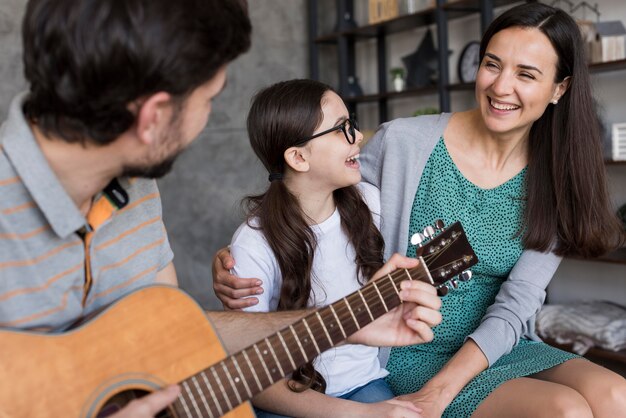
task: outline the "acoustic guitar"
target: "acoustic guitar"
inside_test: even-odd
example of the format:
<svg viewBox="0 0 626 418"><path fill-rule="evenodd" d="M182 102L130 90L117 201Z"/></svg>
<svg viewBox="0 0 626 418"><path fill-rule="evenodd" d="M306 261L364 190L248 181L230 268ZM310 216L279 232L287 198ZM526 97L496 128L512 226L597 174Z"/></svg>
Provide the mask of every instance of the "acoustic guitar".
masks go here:
<svg viewBox="0 0 626 418"><path fill-rule="evenodd" d="M49 334L8 330L0 330L0 418L42 417L105 417L119 410L132 399L176 382L180 383L182 392L175 402L158 416L163 417L248 417L254 415L247 400L321 353L402 303L399 297L399 283L404 280L424 280L440 288L453 277L460 275L477 261L460 224L456 223L436 234L416 251L421 265L412 269L401 269L368 284L359 290L328 306L321 308L270 336L230 356L226 354L201 307L181 290L166 286L152 286L135 291L112 305L90 321L64 334Z"/></svg>

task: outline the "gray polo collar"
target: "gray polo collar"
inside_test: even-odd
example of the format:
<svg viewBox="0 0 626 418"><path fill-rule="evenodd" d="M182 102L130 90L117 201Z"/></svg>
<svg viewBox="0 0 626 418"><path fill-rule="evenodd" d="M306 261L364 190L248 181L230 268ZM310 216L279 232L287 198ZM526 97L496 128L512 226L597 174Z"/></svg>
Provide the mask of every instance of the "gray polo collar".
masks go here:
<svg viewBox="0 0 626 418"><path fill-rule="evenodd" d="M39 208L43 213L54 232L61 238L65 238L87 224L86 220L82 215L55 175L37 143L22 111L22 105L27 93L22 93L14 98L11 104L7 121L0 127L0 141L9 159Z"/></svg>

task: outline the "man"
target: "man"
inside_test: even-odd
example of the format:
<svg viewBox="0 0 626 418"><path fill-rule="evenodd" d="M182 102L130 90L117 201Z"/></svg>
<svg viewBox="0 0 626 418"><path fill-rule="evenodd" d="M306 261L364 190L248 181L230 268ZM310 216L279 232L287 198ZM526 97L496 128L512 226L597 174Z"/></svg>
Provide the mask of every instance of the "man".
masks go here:
<svg viewBox="0 0 626 418"><path fill-rule="evenodd" d="M61 331L142 286L158 283L177 285L172 253L162 219L158 192L154 178L166 174L178 154L196 138L208 120L213 100L225 85L227 64L249 48L251 27L245 8L236 0L30 0L23 21L24 65L29 91L13 100L8 118L0 131L0 327L44 331ZM433 338L429 327L439 323L439 300L430 287L417 283L405 283L401 298L421 305L404 304L403 311L396 310L354 335L350 341L375 345L412 344ZM232 312L211 312L207 313L229 352L234 352L302 317L302 312L255 315ZM179 387L173 386L132 402L116 417L152 416L179 396ZM380 271L386 273L397 267L414 267L414 262L397 256Z"/></svg>

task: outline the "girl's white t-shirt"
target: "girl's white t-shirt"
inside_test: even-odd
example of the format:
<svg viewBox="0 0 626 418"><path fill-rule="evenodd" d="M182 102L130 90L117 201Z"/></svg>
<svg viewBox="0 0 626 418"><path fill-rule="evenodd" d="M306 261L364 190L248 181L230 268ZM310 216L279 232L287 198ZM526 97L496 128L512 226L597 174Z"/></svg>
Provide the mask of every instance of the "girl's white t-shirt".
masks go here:
<svg viewBox="0 0 626 418"><path fill-rule="evenodd" d="M341 227L341 220L337 209L329 218L320 224L312 226L318 244L314 257L311 295L308 306L322 307L332 303L363 287L357 279L355 259L355 251ZM232 239L230 249L236 263L233 273L240 277L254 277L262 280L264 293L256 296L259 300L258 304L246 309L247 312L262 312L275 311L279 301L282 278L279 266L273 253L261 231L253 228L245 223L238 228ZM326 351L314 360L315 369L322 374L327 383L326 394L337 397L379 378L384 377L389 373L379 365L378 348L352 344L346 344ZM378 189L366 183L360 183L358 187L372 212L376 226L380 221L380 197Z"/></svg>

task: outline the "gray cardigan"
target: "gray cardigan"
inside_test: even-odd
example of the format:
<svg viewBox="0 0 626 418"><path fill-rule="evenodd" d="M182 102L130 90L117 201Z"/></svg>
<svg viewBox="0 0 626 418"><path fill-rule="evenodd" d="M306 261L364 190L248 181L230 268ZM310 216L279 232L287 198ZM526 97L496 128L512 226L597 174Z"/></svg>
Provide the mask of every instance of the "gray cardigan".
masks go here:
<svg viewBox="0 0 626 418"><path fill-rule="evenodd" d="M361 152L362 171L363 179L379 188L381 193L381 231L386 244L385 258L389 258L394 251L406 255L411 209L423 170L430 155L446 127L451 115L442 114L392 120L382 125ZM562 259L552 253L542 253L526 249L522 254L499 291L494 302L487 310L479 326L468 338L472 338L484 353L491 365L514 347L522 336L539 341L534 331L535 318L545 299L545 290Z"/></svg>

